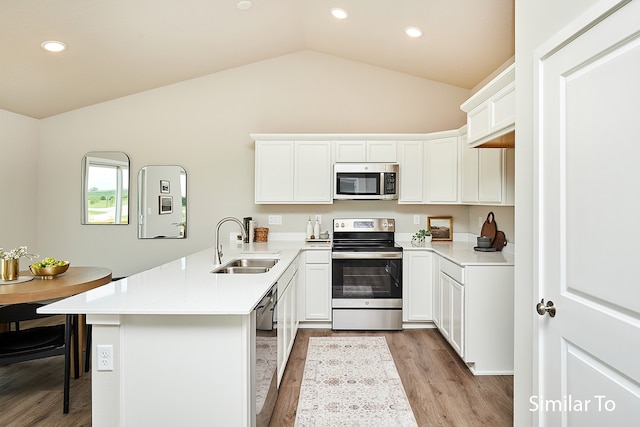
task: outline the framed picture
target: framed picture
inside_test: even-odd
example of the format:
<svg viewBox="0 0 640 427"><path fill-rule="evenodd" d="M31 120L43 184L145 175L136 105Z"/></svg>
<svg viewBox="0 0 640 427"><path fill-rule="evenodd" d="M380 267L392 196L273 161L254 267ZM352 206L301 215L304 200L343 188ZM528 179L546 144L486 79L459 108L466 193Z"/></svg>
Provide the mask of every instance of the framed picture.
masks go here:
<svg viewBox="0 0 640 427"><path fill-rule="evenodd" d="M160 192L163 193L170 193L170 181L166 180L160 180Z"/></svg>
<svg viewBox="0 0 640 427"><path fill-rule="evenodd" d="M159 214L169 214L173 212L172 206L173 208L172 196L159 196Z"/></svg>
<svg viewBox="0 0 640 427"><path fill-rule="evenodd" d="M431 231L433 241L451 241L453 238L453 220L451 216L440 216L436 217L427 217L427 227L429 231Z"/></svg>

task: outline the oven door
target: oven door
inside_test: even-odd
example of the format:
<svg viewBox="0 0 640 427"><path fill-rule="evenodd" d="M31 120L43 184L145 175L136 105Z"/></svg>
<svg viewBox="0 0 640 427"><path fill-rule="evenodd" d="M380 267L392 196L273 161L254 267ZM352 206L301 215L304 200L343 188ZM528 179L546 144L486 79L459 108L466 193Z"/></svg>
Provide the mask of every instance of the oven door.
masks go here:
<svg viewBox="0 0 640 427"><path fill-rule="evenodd" d="M334 252L332 254L332 298L334 302L334 308L336 305L345 306L351 300L398 300L401 304L402 294L402 252Z"/></svg>

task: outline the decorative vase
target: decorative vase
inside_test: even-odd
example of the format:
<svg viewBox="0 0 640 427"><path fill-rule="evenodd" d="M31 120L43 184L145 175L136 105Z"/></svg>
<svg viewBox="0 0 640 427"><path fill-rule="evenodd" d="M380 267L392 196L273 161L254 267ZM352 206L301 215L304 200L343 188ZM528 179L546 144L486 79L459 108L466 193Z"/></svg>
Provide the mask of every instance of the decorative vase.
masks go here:
<svg viewBox="0 0 640 427"><path fill-rule="evenodd" d="M426 242L424 237L420 237L414 236L411 242L412 246L417 247L424 247Z"/></svg>
<svg viewBox="0 0 640 427"><path fill-rule="evenodd" d="M19 269L19 259L2 259L1 268L1 274L2 280L7 281L12 281L18 279Z"/></svg>

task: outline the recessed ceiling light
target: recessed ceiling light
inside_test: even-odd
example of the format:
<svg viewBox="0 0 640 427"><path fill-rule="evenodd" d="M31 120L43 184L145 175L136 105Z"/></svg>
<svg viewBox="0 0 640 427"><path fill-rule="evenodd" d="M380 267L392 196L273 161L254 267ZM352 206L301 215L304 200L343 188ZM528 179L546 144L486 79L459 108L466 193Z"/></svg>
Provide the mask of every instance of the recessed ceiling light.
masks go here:
<svg viewBox="0 0 640 427"><path fill-rule="evenodd" d="M341 8L332 8L331 11L331 13L335 18L340 19L346 19L348 16L348 12L345 10Z"/></svg>
<svg viewBox="0 0 640 427"><path fill-rule="evenodd" d="M421 29L416 27L406 27L404 31L405 31L406 35L410 37L415 38L421 37L423 33Z"/></svg>
<svg viewBox="0 0 640 427"><path fill-rule="evenodd" d="M237 8L241 10L245 10L249 9L252 5L252 2L248 0L242 0L237 3Z"/></svg>
<svg viewBox="0 0 640 427"><path fill-rule="evenodd" d="M65 50L66 48L66 44L62 42L58 41L46 41L41 44L42 48L50 52L60 52Z"/></svg>

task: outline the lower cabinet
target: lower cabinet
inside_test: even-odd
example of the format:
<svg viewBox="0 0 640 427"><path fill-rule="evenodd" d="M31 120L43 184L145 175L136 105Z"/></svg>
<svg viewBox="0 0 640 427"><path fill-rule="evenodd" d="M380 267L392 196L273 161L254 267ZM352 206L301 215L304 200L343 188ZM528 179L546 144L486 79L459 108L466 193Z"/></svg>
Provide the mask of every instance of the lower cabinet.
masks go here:
<svg viewBox="0 0 640 427"><path fill-rule="evenodd" d="M278 281L278 293L276 310L277 330L277 357L278 385L280 385L293 344L297 333L298 325L297 302L298 262L297 258L283 274Z"/></svg>
<svg viewBox="0 0 640 427"><path fill-rule="evenodd" d="M304 286L299 297L300 305L300 317L302 321L313 322L326 322L331 321L331 269L330 271L331 254L330 250L306 250L304 253Z"/></svg>
<svg viewBox="0 0 640 427"><path fill-rule="evenodd" d="M433 278L433 269L432 265L434 254L429 251L405 251L403 257L403 322L420 322L433 320L433 302L432 298Z"/></svg>
<svg viewBox="0 0 640 427"><path fill-rule="evenodd" d="M513 295L514 267L509 265L470 265L462 266L434 253L435 260L433 264L437 270L437 282L433 289L433 317L434 323L445 338L474 374L485 375L513 374Z"/></svg>
<svg viewBox="0 0 640 427"><path fill-rule="evenodd" d="M439 280L440 308L441 317L440 328L441 332L460 356L464 358L464 342L463 338L464 316L464 287L444 272L440 272Z"/></svg>

